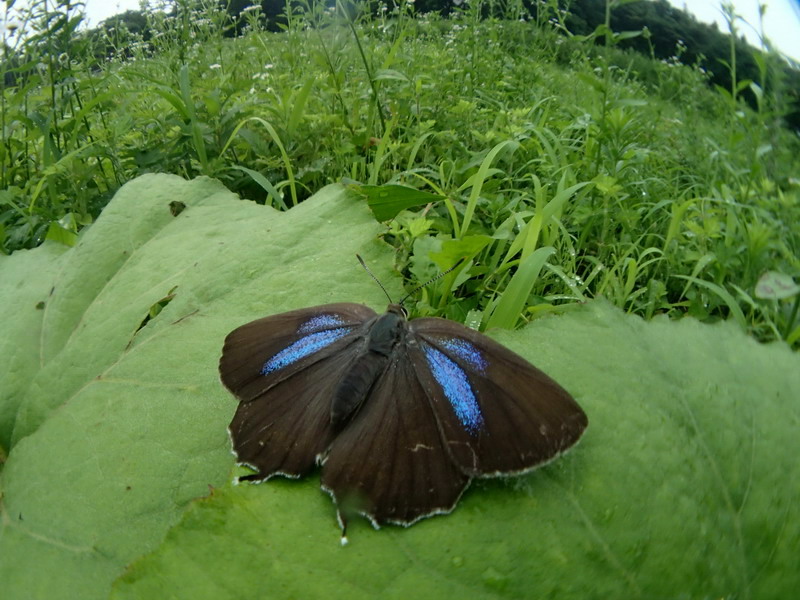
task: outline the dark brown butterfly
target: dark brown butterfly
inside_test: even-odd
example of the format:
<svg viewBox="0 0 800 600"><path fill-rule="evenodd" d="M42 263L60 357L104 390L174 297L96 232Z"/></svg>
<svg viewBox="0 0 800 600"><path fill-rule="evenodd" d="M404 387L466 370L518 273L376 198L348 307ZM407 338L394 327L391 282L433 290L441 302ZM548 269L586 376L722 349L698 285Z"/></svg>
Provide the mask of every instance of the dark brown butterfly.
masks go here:
<svg viewBox="0 0 800 600"><path fill-rule="evenodd" d="M235 329L226 338L220 363L221 382L241 401L229 428L237 460L258 472L241 479L261 481L277 475L299 478L321 465L321 484L336 502L344 543L347 512L359 512L376 527L387 522L407 526L430 515L451 512L472 478L524 473L554 458L577 442L588 423L585 412L561 386L521 357L481 333L440 317L408 320L400 304L391 304L382 316L361 304L343 303L306 308L262 318Z"/></svg>

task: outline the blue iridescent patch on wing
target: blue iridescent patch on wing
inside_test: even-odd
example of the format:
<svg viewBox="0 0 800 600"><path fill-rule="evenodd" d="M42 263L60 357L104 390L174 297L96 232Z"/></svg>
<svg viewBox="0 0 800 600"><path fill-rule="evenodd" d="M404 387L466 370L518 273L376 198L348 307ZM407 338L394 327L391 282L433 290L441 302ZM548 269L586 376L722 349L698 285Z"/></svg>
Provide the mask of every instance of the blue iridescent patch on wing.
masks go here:
<svg viewBox="0 0 800 600"><path fill-rule="evenodd" d="M298 333L311 333L323 330L342 326L345 323L339 315L327 313L322 313L324 314L317 315L304 322L298 329Z"/></svg>
<svg viewBox="0 0 800 600"><path fill-rule="evenodd" d="M450 338L448 339L438 340L438 343L443 346L479 373L484 374L488 365L488 362L480 350L468 341L460 338Z"/></svg>
<svg viewBox="0 0 800 600"><path fill-rule="evenodd" d="M445 394L461 424L472 434L476 434L483 424L483 420L479 405L464 370L442 352L427 344L422 345L429 368Z"/></svg>
<svg viewBox="0 0 800 600"><path fill-rule="evenodd" d="M298 327L298 333L304 336L271 357L262 367L261 374L267 375L285 367L328 346L351 332L354 328L341 326L344 322L337 314L321 314L311 318Z"/></svg>

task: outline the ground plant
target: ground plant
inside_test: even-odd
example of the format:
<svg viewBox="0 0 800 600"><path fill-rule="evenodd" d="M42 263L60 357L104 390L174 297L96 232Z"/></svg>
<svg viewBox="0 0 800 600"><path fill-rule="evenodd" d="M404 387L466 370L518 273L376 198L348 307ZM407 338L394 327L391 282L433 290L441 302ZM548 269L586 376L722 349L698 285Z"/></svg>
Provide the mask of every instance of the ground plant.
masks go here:
<svg viewBox="0 0 800 600"><path fill-rule="evenodd" d="M791 127L791 89L783 56L764 51L754 72L732 42L723 85L698 63L681 60L697 49L679 44L666 60L657 30L614 27L614 16L637 2L606 0L596 24L574 32L577 1L454 1L443 14L420 10L430 0L329 4L287 0L245 10L235 18L216 1L179 0L145 8L96 31L83 28L79 5L66 0L34 0L23 10L6 1L0 127L0 499L0 597L4 600L240 599L665 598L793 598L799 588L800 476L798 424L800 307L800 140ZM589 423L579 443L540 469L507 477L474 478L453 512L375 530L365 518L348 518L346 547L332 499L320 488L320 469L257 484L238 480L254 471L236 461L228 428L240 404L220 380L220 358L229 332L255 319L333 302L361 303L379 311L406 296L410 316L441 315L479 329L559 382L584 410ZM370 455L350 453L352 473L408 451L426 461L435 448L392 432L416 430L439 410L394 382L387 398L368 394L353 421L376 408L384 412L360 433ZM259 432L275 427L295 446L313 419L269 420L289 403L314 402L324 420L324 394L341 376L316 367L297 376L298 390L256 416ZM476 367L497 388L522 385L496 371L485 353ZM436 492L442 477L411 469L413 490ZM480 404L517 415L518 406L481 391ZM241 347L244 365L267 352L258 338ZM405 463L395 460L384 489L404 481ZM551 411L534 384L524 401ZM507 431L485 426L478 439L495 441ZM460 442L446 441L438 451L452 454ZM358 265L357 253L385 291ZM473 385L455 376L461 394ZM731 8L731 30L743 26ZM547 420L533 424L548 436Z"/></svg>
<svg viewBox="0 0 800 600"><path fill-rule="evenodd" d="M229 37L233 21L217 3L186 0L148 8L141 32L120 25L94 37L81 28L82 14L68 3L35 2L23 13L10 11L4 34L0 162L0 249L5 253L40 245L45 239L74 246L123 183L151 172L215 178L244 199L289 210L332 182L343 182L373 205L382 197L383 240L395 247L395 266L410 288L465 258L460 274L422 291L409 304L415 314L440 314L481 327L514 327L545 312L559 311L600 296L625 311L646 317L691 315L703 321L732 320L761 341L783 340L795 349L800 345L799 305L800 189L797 178L800 141L780 120L787 103L780 85L769 85L777 55L762 55L762 81L736 81L736 51L732 45L730 90L709 89L702 70L673 61L657 61L617 48L619 41L648 32L615 33L610 26L611 10L626 2L608 1L606 23L590 36L570 36L556 2L545 2L533 21L519 3L460 2L448 16L418 13L413 2L334 5L288 3L280 32L269 32L259 6L245 11L238 37ZM755 111L740 100L745 90L759 98Z"/></svg>

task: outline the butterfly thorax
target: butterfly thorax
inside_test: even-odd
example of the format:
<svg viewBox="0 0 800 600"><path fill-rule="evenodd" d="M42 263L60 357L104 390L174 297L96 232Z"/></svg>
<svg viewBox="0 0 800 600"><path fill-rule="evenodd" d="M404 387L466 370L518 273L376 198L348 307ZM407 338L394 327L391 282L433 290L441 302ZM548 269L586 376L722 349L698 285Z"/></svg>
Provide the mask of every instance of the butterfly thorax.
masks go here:
<svg viewBox="0 0 800 600"><path fill-rule="evenodd" d="M385 369L396 345L403 337L405 313L401 305L390 304L385 314L381 315L370 325L364 348L347 371L343 375L337 387L331 406L331 422L335 430L340 430L351 420L363 403L375 383Z"/></svg>
<svg viewBox="0 0 800 600"><path fill-rule="evenodd" d="M402 328L405 317L402 307L398 305L393 304L388 307L387 312L377 318L369 331L367 346L368 353L375 353L388 357L402 334Z"/></svg>

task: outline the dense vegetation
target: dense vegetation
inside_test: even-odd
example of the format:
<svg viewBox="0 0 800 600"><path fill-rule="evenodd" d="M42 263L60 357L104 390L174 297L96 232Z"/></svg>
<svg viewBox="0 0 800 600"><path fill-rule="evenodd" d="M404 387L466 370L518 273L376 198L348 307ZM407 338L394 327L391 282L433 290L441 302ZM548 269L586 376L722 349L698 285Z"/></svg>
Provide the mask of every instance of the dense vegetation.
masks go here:
<svg viewBox="0 0 800 600"><path fill-rule="evenodd" d="M505 325L599 295L641 316L690 314L705 320L731 318L762 340L781 339L800 346L799 291L792 279L800 270L800 188L796 179L800 142L785 124L791 102L786 65L776 54L755 54L756 76L742 80L737 70L738 45L730 43L726 69L729 85L710 89L708 69L681 64L679 56L698 51L685 41L668 60L648 32L616 33L612 15L641 3L608 0L602 25L578 36L568 29L576 17L553 1L539 3L532 13L522 4L461 3L447 14L422 14L410 3L331 10L320 4L290 5L280 33L270 33L260 6L241 12L245 24L238 39L228 37L235 20L213 3L184 1L171 12L147 11L137 31L117 23L100 37L79 32L80 14L38 1L25 16L26 39L6 28L0 169L0 249L6 253L40 244L46 237L72 245L122 183L149 171L214 176L245 198L288 209L331 181L409 185L444 199L388 221L385 239L397 248L397 267L412 282L423 280L462 257L468 257L467 277L451 295L424 294L416 312L441 312L477 323ZM650 56L624 49L623 44L644 44Z"/></svg>
<svg viewBox="0 0 800 600"><path fill-rule="evenodd" d="M793 129L800 130L800 71L796 62L788 58L783 66L779 60L771 64L775 77L765 78L766 57L761 50L772 48L768 35L763 30L763 23L743 24L729 5L722 5L729 30L722 33L716 25L699 22L690 14L676 8L664 0L613 0L558 0L509 2L494 0L482 0L477 7L483 18L528 19L540 26L545 23L567 36L591 36L595 43L605 43L605 36L600 34L607 22L611 30L620 34L616 42L620 48L631 48L645 56L661 60L674 60L703 70L709 83L725 91L742 92L750 107L757 108L758 96L749 89L750 81L780 88L778 93L787 103L782 116ZM261 25L269 31L281 31L286 25L286 0L261 0ZM231 26L225 31L232 35L246 27L253 0L227 0L219 3L231 17ZM446 17L458 9L461 0L417 0L414 4L416 13L435 12ZM760 49L751 47L739 33L744 27L751 27L758 32L761 39ZM120 21L141 30L144 15L132 11L119 17ZM371 2L367 5L372 15L394 8L396 3L391 0L387 2ZM302 13L302 2L294 0L289 4ZM735 55L731 51L731 45L735 46Z"/></svg>

